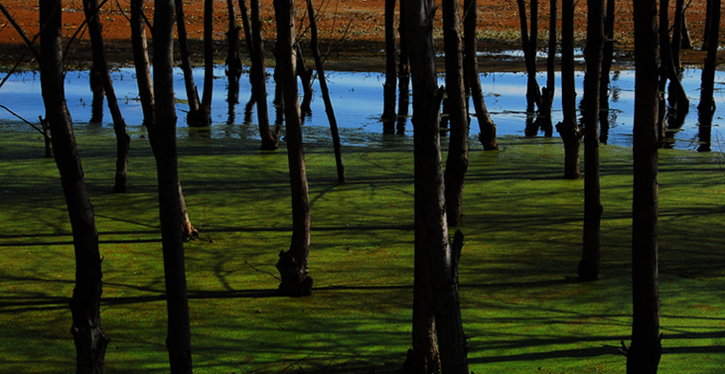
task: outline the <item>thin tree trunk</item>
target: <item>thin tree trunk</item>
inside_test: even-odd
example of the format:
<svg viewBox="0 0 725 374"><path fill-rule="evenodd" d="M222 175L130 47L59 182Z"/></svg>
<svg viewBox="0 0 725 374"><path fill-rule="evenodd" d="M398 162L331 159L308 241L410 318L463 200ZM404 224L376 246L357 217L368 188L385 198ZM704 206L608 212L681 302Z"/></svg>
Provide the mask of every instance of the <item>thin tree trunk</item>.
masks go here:
<svg viewBox="0 0 725 374"><path fill-rule="evenodd" d="M94 58L93 64L90 71L90 77L89 81L92 94L91 109L91 116L90 123L101 124L103 120L104 112L104 90L101 75L102 73L97 65Z"/></svg>
<svg viewBox="0 0 725 374"><path fill-rule="evenodd" d="M153 93L153 87L148 52L146 33L146 24L143 15L145 8L146 0L131 0L131 37L137 82L143 115L143 123L150 133L156 131L155 110L155 101ZM182 220L182 235L185 240L194 239L198 237L198 232L191 223L188 214L181 186L179 184L179 191ZM156 137L150 137L152 149L155 153L158 145L155 142Z"/></svg>
<svg viewBox="0 0 725 374"><path fill-rule="evenodd" d="M75 344L77 365L76 374L104 374L104 359L109 339L105 335L101 328L100 305L102 290L102 272L98 238L93 209L86 187L83 171L72 128L72 122L66 105L63 76L63 62L61 39L62 31L61 0L41 0L39 4L41 32L41 83L42 95L46 110L46 118L51 134L56 163L59 171L72 229L76 263L75 284L70 305L73 323L71 329Z"/></svg>
<svg viewBox="0 0 725 374"><path fill-rule="evenodd" d="M191 338L182 231L182 212L176 152L176 115L173 72L173 50L174 4L173 0L156 0L154 19L154 83L156 103L155 110L156 125L148 136L153 137L152 144L156 144L155 153L157 166L160 216L168 317L168 332L166 343L169 354L171 374L192 373Z"/></svg>
<svg viewBox="0 0 725 374"><path fill-rule="evenodd" d="M584 281L597 280L601 254L600 247L601 236L600 231L602 209L600 191L599 152L599 99L601 79L602 52L604 41L604 0L588 0L588 18L587 35L585 88L584 97L586 110L584 114L585 128L584 142L585 152L584 222L582 258L578 266L578 278Z"/></svg>
<svg viewBox="0 0 725 374"><path fill-rule="evenodd" d="M313 70L307 68L303 57L302 48L297 42L295 45L296 51L296 72L300 79L300 82L303 89L303 98L300 106L300 110L303 117L307 116L311 114L311 103L313 95L312 84L312 80Z"/></svg>
<svg viewBox="0 0 725 374"><path fill-rule="evenodd" d="M130 145L130 137L126 131L126 125L120 110L116 96L107 62L102 31L102 26L98 15L99 5L97 0L84 0L83 5L91 39L94 67L106 96L107 102L113 121L113 125L116 138L117 148L115 179L113 190L115 192L125 192L127 183L128 161Z"/></svg>
<svg viewBox="0 0 725 374"><path fill-rule="evenodd" d="M318 35L315 12L312 0L307 0L307 7L310 21L311 43L311 47L316 66L319 83L324 102L333 140L336 163L338 182L344 183L346 179L342 153L342 148L336 119L333 105L330 97L324 70L318 44Z"/></svg>
<svg viewBox="0 0 725 374"><path fill-rule="evenodd" d="M710 36L712 28L712 22L714 18L713 15L714 7L713 9L714 0L706 0L705 24L702 37L702 41L701 50L704 51L708 51L709 49Z"/></svg>
<svg viewBox="0 0 725 374"><path fill-rule="evenodd" d="M711 19L710 24L710 32L708 35L708 42L709 46L705 64L702 71L701 82L701 91L700 101L697 108L701 111L710 111L714 113L716 106L713 96L714 90L714 82L717 54L720 23L720 13L721 0L708 0L708 3L712 3L711 10L708 14Z"/></svg>
<svg viewBox="0 0 725 374"><path fill-rule="evenodd" d="M189 110L187 114L187 124L192 127L207 126L203 119L204 115L201 112L201 101L199 97L198 91L194 81L187 35L183 7L183 0L175 0L176 8L176 21L180 54L181 70L183 72Z"/></svg>
<svg viewBox="0 0 725 374"><path fill-rule="evenodd" d="M573 43L574 39L574 0L562 0L562 61L561 74L563 121L556 125L557 130L561 135L565 150L564 171L564 178L569 179L578 179L580 171L580 162L579 157L582 134L581 129L577 123L576 114L576 98Z"/></svg>
<svg viewBox="0 0 725 374"><path fill-rule="evenodd" d="M446 73L445 77L450 124L450 131L449 150L446 163L444 182L445 186L445 199L447 210L447 220L448 226L456 227L460 225L462 218L463 189L468 166L468 145L469 125L467 114L465 89L464 85L461 28L458 0L443 0L443 26L445 49L445 57Z"/></svg>
<svg viewBox="0 0 725 374"><path fill-rule="evenodd" d="M252 94L257 104L257 115L260 132L260 136L262 140L261 150L277 150L279 142L280 127L273 134L270 125L267 102L266 79L265 57L264 40L262 34L262 30L261 9L260 0L250 0L251 12L251 26L253 53L251 53L252 63L251 70Z"/></svg>
<svg viewBox="0 0 725 374"><path fill-rule="evenodd" d="M227 45L228 48L226 61L227 69L227 75L236 78L237 82L242 72L242 65L239 46L239 35L241 30L236 21L236 14L233 0L227 0L228 18ZM237 92L238 90L238 84L237 86Z"/></svg>
<svg viewBox="0 0 725 374"><path fill-rule="evenodd" d="M541 129L547 137L552 136L553 128L551 116L555 90L555 74L556 40L557 6L557 0L550 0L549 40L548 43L547 68L547 77L546 86L541 88L540 105L540 112L536 120L536 125L537 129Z"/></svg>
<svg viewBox="0 0 725 374"><path fill-rule="evenodd" d="M497 150L496 125L490 116L484 100L483 91L480 79L478 65L476 40L477 22L478 17L477 0L464 0L464 74L465 80L470 88L473 104L479 124L480 132L478 137L485 150Z"/></svg>
<svg viewBox="0 0 725 374"><path fill-rule="evenodd" d="M609 102L610 74L613 60L614 44L614 32L616 0L607 0L605 21L604 28L604 44L602 58L601 78L599 96L600 114L600 118L604 115L603 110L608 112Z"/></svg>
<svg viewBox="0 0 725 374"><path fill-rule="evenodd" d="M540 110L541 106L541 96L539 86L536 77L536 54L538 39L538 0L531 0L530 9L530 27L531 31L529 36L527 24L526 9L524 0L517 0L519 11L522 44L527 72L527 89L526 94L528 105L535 104Z"/></svg>
<svg viewBox="0 0 725 374"><path fill-rule="evenodd" d="M658 256L657 222L658 218L658 135L657 131L658 115L657 57L656 48L657 41L656 0L639 0L634 3L635 51L636 68L635 73L635 104L633 150L634 166L632 258L633 315L632 328L632 341L627 353L627 374L656 374L662 350L660 342L659 323Z"/></svg>
<svg viewBox="0 0 725 374"><path fill-rule="evenodd" d="M213 26L213 0L204 0L204 25L203 29L204 37L203 45L204 51L204 75L202 99L200 110L199 126L203 123L207 126L211 125L211 107L213 95L214 55Z"/></svg>
<svg viewBox="0 0 725 374"><path fill-rule="evenodd" d="M290 175L293 229L291 246L287 252L281 251L279 255L279 261L276 266L279 271L282 279L279 289L283 295L295 297L311 295L313 280L308 273L311 218L301 130L301 120L295 67L296 55L295 41L296 36L295 21L295 5L294 0L274 0L275 11L277 19L278 49L277 49L284 103L284 111L286 127L286 138Z"/></svg>
<svg viewBox="0 0 725 374"><path fill-rule="evenodd" d="M406 30L406 25L405 8L406 0L399 1L399 10L400 18L398 30L400 42L400 52L398 60L399 101L398 104L398 119L396 129L397 134L404 134L410 105L409 97L410 91L410 63L408 53Z"/></svg>
<svg viewBox="0 0 725 374"><path fill-rule="evenodd" d="M396 0L385 0L385 41L386 63L386 79L383 85L384 101L384 107L382 117L384 133L394 133L394 121L396 114L395 110L396 98L396 47L394 21L395 19L395 8Z"/></svg>
<svg viewBox="0 0 725 374"><path fill-rule="evenodd" d="M457 234L457 245L451 245L448 237L439 136L438 115L443 92L437 86L432 34L432 3L427 0L409 2L406 9L408 45L411 56L411 68L413 87L413 116L415 152L415 272L413 323L413 348L406 366L418 373L430 373L440 370L445 373L468 373L468 369L458 295L457 276L457 267L463 235ZM440 368L438 362L436 345L440 348Z"/></svg>

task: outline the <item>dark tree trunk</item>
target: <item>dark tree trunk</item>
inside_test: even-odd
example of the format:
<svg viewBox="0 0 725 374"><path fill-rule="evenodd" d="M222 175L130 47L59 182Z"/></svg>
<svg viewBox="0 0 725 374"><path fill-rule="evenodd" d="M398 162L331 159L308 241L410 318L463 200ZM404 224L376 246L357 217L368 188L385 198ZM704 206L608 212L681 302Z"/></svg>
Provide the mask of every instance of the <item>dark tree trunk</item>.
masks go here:
<svg viewBox="0 0 725 374"><path fill-rule="evenodd" d="M606 7L606 14L604 24L604 43L602 57L602 61L601 78L599 94L600 118L607 118L608 114L609 102L610 74L613 60L614 44L614 32L616 0L607 0Z"/></svg>
<svg viewBox="0 0 725 374"><path fill-rule="evenodd" d="M213 0L204 0L204 39L203 43L204 49L204 75L202 101L200 110L204 117L203 120L207 126L211 125L211 108L213 88L214 51L213 30ZM202 121L201 117L198 121Z"/></svg>
<svg viewBox="0 0 725 374"><path fill-rule="evenodd" d="M584 96L586 110L584 114L584 125L585 166L583 251L582 258L578 266L578 276L581 281L597 280L598 276L601 253L600 248L600 227L602 211L600 192L599 151L599 100L601 77L602 53L604 38L604 0L588 0L588 14L585 87Z"/></svg>
<svg viewBox="0 0 725 374"><path fill-rule="evenodd" d="M692 49L693 47L688 25L687 26L686 12L686 8L683 8L682 17L681 43L680 46L683 49Z"/></svg>
<svg viewBox="0 0 725 374"><path fill-rule="evenodd" d="M96 63L95 58L90 71L90 77L89 81L92 94L91 111L91 116L90 123L101 124L103 120L104 112L104 90L101 78L102 73Z"/></svg>
<svg viewBox="0 0 725 374"><path fill-rule="evenodd" d="M642 0L634 3L635 41L635 104L633 150L634 164L632 260L633 314L631 346L628 350L627 367L627 374L656 374L662 351L659 329L658 248L657 230L658 224L658 137L657 129L658 117L657 57L656 48L657 41L656 0Z"/></svg>
<svg viewBox="0 0 725 374"><path fill-rule="evenodd" d="M286 129L286 138L290 175L293 229L290 248L287 252L281 251L277 265L282 280L279 289L283 295L295 297L311 295L313 280L308 273L311 218L302 139L301 122L295 66L296 56L295 40L296 36L295 21L295 5L294 0L275 0L274 4L277 21L278 44L277 49L280 72L280 82L282 86Z"/></svg>
<svg viewBox="0 0 725 374"><path fill-rule="evenodd" d="M456 227L460 225L462 217L463 188L468 167L468 145L469 125L467 115L465 87L464 86L461 28L459 5L457 0L443 0L443 13L446 73L445 77L450 125L449 151L447 156L444 181L445 185L445 201L447 209L447 220L448 226Z"/></svg>
<svg viewBox="0 0 725 374"><path fill-rule="evenodd" d="M710 36L712 28L713 14L712 12L716 10L713 7L715 0L706 0L706 4L705 23L702 37L702 41L701 50L704 51L708 51L709 49Z"/></svg>
<svg viewBox="0 0 725 374"><path fill-rule="evenodd" d="M251 0L250 4L251 8L251 17L252 49L250 54L252 59L252 64L250 73L252 86L252 94L257 104L257 116L260 133L262 139L261 150L277 150L279 142L280 127L273 134L270 125L267 102L266 79L265 57L264 40L262 34L262 25L260 0Z"/></svg>
<svg viewBox="0 0 725 374"><path fill-rule="evenodd" d="M152 144L156 144L155 153L157 166L160 216L168 317L168 332L166 343L169 354L171 374L192 373L191 338L182 231L182 212L178 174L176 143L176 116L173 71L174 0L156 0L154 20L154 85L156 102L155 111L156 124L153 131L149 131Z"/></svg>
<svg viewBox="0 0 725 374"><path fill-rule="evenodd" d="M413 346L406 367L416 373L432 373L440 370L445 373L468 373L468 368L458 294L457 267L463 235L457 234L456 244L451 245L449 241L443 185L442 161L440 152L438 115L443 92L437 88L437 83L432 34L432 23L433 5L427 0L409 2L404 17L407 17L407 38L411 59L411 68L413 87L413 115L415 154L415 272L413 326ZM437 346L440 350L440 367L438 357Z"/></svg>
<svg viewBox="0 0 725 374"><path fill-rule="evenodd" d="M297 42L294 47L296 50L296 65L295 65L297 76L299 76L301 85L303 89L303 98L300 107L301 114L303 117L311 115L311 103L313 95L312 82L313 70L307 68L303 57L302 48Z"/></svg>
<svg viewBox="0 0 725 374"><path fill-rule="evenodd" d="M109 339L105 335L101 328L100 305L102 290L102 273L97 231L95 223L93 208L87 191L79 154L78 154L70 117L65 99L62 49L61 40L62 29L61 0L41 0L39 4L41 32L41 53L42 57L40 61L42 94L46 110L46 118L51 134L56 163L59 171L72 229L76 264L75 285L70 305L73 323L71 329L75 344L78 374L104 374L104 358Z"/></svg>
<svg viewBox="0 0 725 374"><path fill-rule="evenodd" d="M409 99L410 89L409 85L410 81L410 63L408 53L406 31L405 10L406 0L399 1L399 10L400 18L398 30L400 41L400 52L398 62L399 97L398 108L398 119L396 129L397 134L404 134L410 105Z"/></svg>
<svg viewBox="0 0 725 374"><path fill-rule="evenodd" d="M530 27L531 31L529 36L527 24L526 9L524 0L517 0L519 12L522 45L527 72L527 89L526 93L527 103L527 107L533 109L533 105L536 104L537 108L541 109L541 96L539 86L536 77L536 54L538 39L538 0L531 0L530 7Z"/></svg>
<svg viewBox="0 0 725 374"><path fill-rule="evenodd" d="M557 130L561 135L565 150L564 170L564 178L569 179L578 179L580 171L580 164L579 157L582 133L576 118L576 96L574 64L574 0L562 0L562 61L561 74L563 121L556 126Z"/></svg>
<svg viewBox="0 0 725 374"><path fill-rule="evenodd" d="M709 111L714 113L716 106L713 96L714 88L714 82L717 54L720 23L720 13L721 0L708 0L708 4L712 3L708 15L710 19L710 32L707 36L709 46L707 55L701 78L701 91L700 101L698 105L698 110L703 111Z"/></svg>
<svg viewBox="0 0 725 374"><path fill-rule="evenodd" d="M237 82L242 72L242 65L239 44L239 39L241 28L237 25L235 8L234 5L233 0L227 0L228 18L227 44L227 56L226 60L227 70L227 75L231 77L235 77Z"/></svg>
<svg viewBox="0 0 725 374"><path fill-rule="evenodd" d="M394 129L396 112L395 113L396 97L396 47L394 21L395 21L395 8L396 0L385 0L385 40L386 62L386 79L383 85L384 91L384 107L382 116L383 126L383 133L393 133Z"/></svg>
<svg viewBox="0 0 725 374"><path fill-rule="evenodd" d="M203 122L199 124L199 118L204 116L199 114L201 109L201 102L199 98L198 91L194 81L187 35L183 7L183 0L175 0L176 10L176 22L180 52L181 68L183 72L189 110L187 117L187 124L190 126L207 126Z"/></svg>
<svg viewBox="0 0 725 374"><path fill-rule="evenodd" d="M478 13L477 10L477 0L464 0L464 73L465 81L470 90L474 107L480 128L479 139L485 150L497 150L496 125L490 116L485 103L479 74L477 54L476 37Z"/></svg>
<svg viewBox="0 0 725 374"><path fill-rule="evenodd" d="M553 132L553 127L551 118L553 101L555 92L555 74L556 40L557 6L557 0L550 0L549 40L548 42L547 69L547 77L546 86L541 88L540 105L540 110L536 120L536 128L542 130L547 137L551 137Z"/></svg>
<svg viewBox="0 0 725 374"><path fill-rule="evenodd" d="M336 119L333 105L330 97L324 70L318 44L318 32L316 22L316 16L312 0L307 0L307 7L310 21L311 43L311 49L315 61L319 83L324 102L333 140L336 163L338 182L344 183L346 179L342 153L342 148Z"/></svg>
<svg viewBox="0 0 725 374"><path fill-rule="evenodd" d="M678 113L689 111L689 101L685 91L680 81L681 77L675 61L679 61L679 47L676 47L677 57L674 56L669 34L670 32L667 11L660 11L660 26L659 33L660 39L661 73L660 82L661 100L664 100L664 93L667 80L670 81L669 89L670 95L669 100L674 103L675 115L679 117ZM665 139L666 122L664 116L660 120L660 143ZM661 0L660 9L669 9L669 0ZM680 27L675 23L673 31L680 33ZM660 110L665 110L666 107L662 101ZM679 35L673 38L679 41ZM679 17L675 16L676 21L680 21Z"/></svg>
<svg viewBox="0 0 725 374"><path fill-rule="evenodd" d="M126 131L126 125L120 110L116 96L107 62L102 31L102 26L98 15L99 5L97 0L84 0L83 3L92 46L93 62L95 73L102 86L102 91L105 93L109 109L112 116L114 130L116 138L117 148L115 179L113 190L115 192L126 192L129 150L130 148L130 137Z"/></svg>
<svg viewBox="0 0 725 374"><path fill-rule="evenodd" d="M153 91L153 87L148 54L145 17L143 15L145 8L146 0L131 0L131 37L134 60L134 64L142 109L144 118L143 123L150 133L156 131L155 110L155 101ZM194 239L198 237L198 232L191 223L187 211L183 194L179 184L179 193L182 221L181 226L184 240ZM155 142L156 136L150 136L152 149L156 154L158 145Z"/></svg>

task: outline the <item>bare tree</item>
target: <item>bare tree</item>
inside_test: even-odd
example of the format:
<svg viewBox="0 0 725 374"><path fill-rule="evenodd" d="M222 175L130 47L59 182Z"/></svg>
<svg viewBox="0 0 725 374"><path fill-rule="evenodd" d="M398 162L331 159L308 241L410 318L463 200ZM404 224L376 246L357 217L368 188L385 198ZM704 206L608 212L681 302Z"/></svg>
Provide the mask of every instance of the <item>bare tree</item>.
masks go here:
<svg viewBox="0 0 725 374"><path fill-rule="evenodd" d="M708 15L710 19L709 32L707 36L708 43L707 56L705 61L705 65L702 71L701 84L701 92L700 101L697 108L704 113L710 112L714 112L715 108L715 102L713 98L715 69L716 64L720 24L721 4L721 0L707 0L710 5Z"/></svg>
<svg viewBox="0 0 725 374"><path fill-rule="evenodd" d="M149 133L154 149L157 167L160 216L168 317L168 330L166 343L169 353L171 374L192 373L191 339L188 301L185 269L180 190L176 144L176 115L173 72L173 43L175 12L174 0L156 0L154 18L154 70L153 81L156 101L155 106L156 126L149 127Z"/></svg>
<svg viewBox="0 0 725 374"><path fill-rule="evenodd" d="M109 340L101 329L100 306L102 290L102 272L98 238L93 209L86 187L81 161L77 149L70 116L65 99L63 61L61 40L62 30L62 5L60 0L40 0L39 5L41 32L40 70L41 87L46 113L45 120L50 128L56 164L58 168L71 224L76 261L75 284L70 305L73 323L71 329L75 344L77 365L76 374L100 374L104 373L106 351Z"/></svg>
<svg viewBox="0 0 725 374"><path fill-rule="evenodd" d="M395 8L396 0L385 0L385 42L386 62L385 83L383 84L384 106L382 117L384 133L394 133L394 120L396 116L395 108L396 100L396 47L394 21L395 19Z"/></svg>
<svg viewBox="0 0 725 374"><path fill-rule="evenodd" d="M275 11L277 19L277 29L278 43L277 48L280 77L284 99L284 112L286 128L286 138L290 176L293 230L290 248L287 252L281 251L279 255L279 260L276 266L279 271L282 279L279 289L283 295L292 296L306 296L311 294L313 280L308 273L311 218L304 158L301 125L301 120L295 67L297 50L295 46L296 35L295 20L295 0L274 0Z"/></svg>
<svg viewBox="0 0 725 374"><path fill-rule="evenodd" d="M574 62L574 52L573 48L574 40L574 8L575 4L573 0L562 0L562 49L561 76L563 121L556 125L557 130L561 135L565 150L564 170L564 178L569 179L578 179L580 172L580 164L579 157L582 133L576 118L576 96Z"/></svg>
<svg viewBox="0 0 725 374"><path fill-rule="evenodd" d="M639 0L634 2L635 54L635 104L633 150L634 164L632 259L632 281L633 313L631 346L627 351L627 374L656 374L662 351L659 328L658 240L657 231L658 223L658 134L657 127L659 112L659 99L656 46L657 42L657 7L656 0Z"/></svg>

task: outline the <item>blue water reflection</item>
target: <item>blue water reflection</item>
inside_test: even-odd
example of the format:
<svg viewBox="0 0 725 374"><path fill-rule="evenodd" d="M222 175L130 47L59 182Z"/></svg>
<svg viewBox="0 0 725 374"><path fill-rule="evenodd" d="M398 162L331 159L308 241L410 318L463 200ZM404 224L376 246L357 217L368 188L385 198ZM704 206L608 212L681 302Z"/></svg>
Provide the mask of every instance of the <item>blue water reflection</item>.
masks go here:
<svg viewBox="0 0 725 374"><path fill-rule="evenodd" d="M379 119L382 111L382 88L384 76L379 73L342 72L328 72L328 80L331 95L344 141L346 136L364 132L370 135L382 133L382 124ZM527 117L525 96L526 82L525 73L482 73L481 78L488 108L498 127L498 136L523 136ZM612 73L612 93L610 101L610 121L609 144L631 146L634 99L634 72L629 70ZM0 103L31 122L37 122L43 111L39 75L36 71L14 74L0 89ZM133 68L120 68L111 72L117 97L130 132L141 131L142 116ZM689 69L684 72L683 85L691 101L690 112L681 128L674 135L674 147L684 149L697 149L699 127L696 106L699 100L700 69ZM79 125L87 123L91 116L91 96L87 71L73 71L66 74L66 98L73 120ZM215 69L212 115L213 125L209 132L209 136L229 136L230 107L227 101L227 80L223 66ZM252 117L252 124L242 124L245 104L249 100L251 87L245 74L240 81L239 103L232 106L233 123L247 128L242 132L254 138L256 115ZM312 115L306 118L305 125L309 130L323 133L328 124L318 86L315 81L315 94L311 105ZM713 120L713 139L718 139L725 114L725 96L722 89L725 82L725 73L719 71L716 76L716 102L718 107ZM179 127L185 127L186 96L181 71L175 71L175 78ZM561 120L561 92L556 88L553 116L554 125ZM583 73L576 73L578 100L583 96ZM272 102L275 87L271 77L268 82L270 113L274 113ZM9 113L0 109L0 120L5 123L18 119ZM195 69L196 82L201 91L203 69ZM111 117L106 107L102 126L111 126ZM478 133L478 125L474 117L471 129L472 137ZM544 85L545 78L543 74L539 78L540 85ZM406 133L410 136L413 127L409 124ZM557 87L560 83L560 76L557 72Z"/></svg>

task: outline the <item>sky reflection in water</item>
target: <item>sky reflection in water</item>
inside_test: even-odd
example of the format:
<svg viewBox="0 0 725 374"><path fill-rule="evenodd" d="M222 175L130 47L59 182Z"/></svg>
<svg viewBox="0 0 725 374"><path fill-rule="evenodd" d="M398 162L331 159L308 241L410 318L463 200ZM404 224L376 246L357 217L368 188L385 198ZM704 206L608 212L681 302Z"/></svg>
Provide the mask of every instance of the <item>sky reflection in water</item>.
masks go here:
<svg viewBox="0 0 725 374"><path fill-rule="evenodd" d="M382 112L382 85L385 77L380 73L328 72L328 80L332 99L344 142L352 140L363 132L366 138L382 133L382 125L379 118ZM527 117L525 96L526 78L525 73L482 73L481 77L487 105L493 119L497 123L498 136L523 136ZM252 124L243 125L244 108L250 96L251 88L246 74L240 80L239 103L233 106L231 117L227 100L227 80L223 66L215 69L212 115L213 126L207 134L214 137L225 136L256 137L256 112L252 119ZM610 121L609 144L631 146L634 100L634 71L626 70L613 73L610 103ZM14 74L0 89L0 103L27 120L36 123L43 111L39 77L37 71ZM133 69L124 68L113 71L114 86L122 112L132 134L143 133L141 126L142 116ZM682 128L675 133L674 148L697 149L699 129L696 107L699 101L700 69L689 69L684 72L683 85L691 101L689 113ZM91 117L91 96L87 71L71 71L66 76L66 99L73 119L77 125L84 125ZM312 105L312 115L305 120L308 133L323 137L328 123L318 85L315 81L315 93ZM719 142L725 110L725 73L717 72L715 98L718 108L713 119L713 143ZM177 70L175 75L179 127L185 127L186 94L181 73ZM554 102L553 123L561 122L561 92L557 89ZM583 73L576 74L577 100L581 100L583 88ZM12 114L0 109L0 125L17 120ZM202 90L203 69L195 69L197 89ZM268 79L269 104L271 108L274 91L273 79ZM112 127L110 114L106 107L103 126ZM479 132L475 116L471 126L471 136L475 137ZM545 75L541 72L538 84L545 85ZM406 135L412 135L412 127L408 121ZM274 120L274 108L270 109L270 116ZM557 87L560 83L560 76L557 72ZM308 137L314 142L315 136Z"/></svg>

